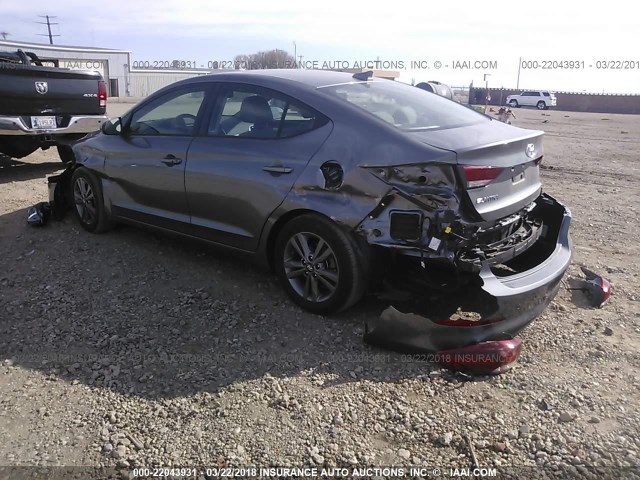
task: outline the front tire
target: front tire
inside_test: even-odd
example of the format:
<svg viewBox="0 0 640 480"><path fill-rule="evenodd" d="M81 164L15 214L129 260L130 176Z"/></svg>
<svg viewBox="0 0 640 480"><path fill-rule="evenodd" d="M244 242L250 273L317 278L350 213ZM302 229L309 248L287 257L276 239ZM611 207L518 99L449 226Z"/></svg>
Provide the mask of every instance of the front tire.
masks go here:
<svg viewBox="0 0 640 480"><path fill-rule="evenodd" d="M359 301L364 292L365 284L363 261L355 241L333 223L324 217L309 214L294 218L284 226L277 239L274 254L274 264L276 272L284 289L293 301L304 309L317 314L327 314L346 309Z"/></svg>
<svg viewBox="0 0 640 480"><path fill-rule="evenodd" d="M517 101L518 100L511 100L509 103L509 105L513 108L517 108L519 105Z"/></svg>
<svg viewBox="0 0 640 480"><path fill-rule="evenodd" d="M81 167L73 172L71 184L73 205L76 216L81 226L86 230L93 233L101 233L109 229L111 225L105 207L101 187L97 178L87 168Z"/></svg>
<svg viewBox="0 0 640 480"><path fill-rule="evenodd" d="M543 101L539 101L536 106L538 110L546 110L547 108L546 103Z"/></svg>

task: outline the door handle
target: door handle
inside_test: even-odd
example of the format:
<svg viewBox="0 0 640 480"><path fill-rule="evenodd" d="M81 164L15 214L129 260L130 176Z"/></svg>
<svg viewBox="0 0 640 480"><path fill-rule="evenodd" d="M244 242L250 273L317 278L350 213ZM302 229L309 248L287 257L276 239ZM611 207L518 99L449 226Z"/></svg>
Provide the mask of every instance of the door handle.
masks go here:
<svg viewBox="0 0 640 480"><path fill-rule="evenodd" d="M170 166L174 166L180 164L183 160L179 158L172 154L167 154L162 161L165 165Z"/></svg>
<svg viewBox="0 0 640 480"><path fill-rule="evenodd" d="M291 173L293 170L293 168L281 166L275 166L271 165L269 166L265 166L261 169L264 171L272 173L285 174Z"/></svg>

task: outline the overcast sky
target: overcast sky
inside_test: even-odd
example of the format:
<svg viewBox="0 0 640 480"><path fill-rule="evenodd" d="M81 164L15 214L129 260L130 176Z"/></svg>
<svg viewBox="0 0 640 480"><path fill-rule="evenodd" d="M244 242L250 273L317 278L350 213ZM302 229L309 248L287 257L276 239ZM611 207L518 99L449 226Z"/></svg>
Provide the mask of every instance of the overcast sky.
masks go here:
<svg viewBox="0 0 640 480"><path fill-rule="evenodd" d="M325 0L311 4L300 0L224 2L200 0L108 1L96 3L77 0L52 1L36 0L0 0L0 31L9 32L8 40L46 43L46 26L36 24L39 15L56 15L53 33L61 35L53 40L58 44L117 48L133 51L132 60L194 60L205 67L209 61L233 60L234 55L275 48L294 53L294 40L304 62L340 61L349 63L379 60L405 63L400 79L407 82L437 80L456 86L483 83L483 75L489 73L489 86L516 87L519 59L543 61L570 60L584 62L584 69L521 69L520 88L621 93L640 93L640 22L629 3L615 0L590 5L541 0L525 5L509 1L420 2L418 7L407 6L409 2ZM596 62L605 60L635 60L634 69L598 70ZM497 61L497 69L473 68L475 60ZM410 70L412 59L428 62L429 70ZM471 68L452 69L456 62L471 61ZM441 62L441 69L435 69L435 61Z"/></svg>

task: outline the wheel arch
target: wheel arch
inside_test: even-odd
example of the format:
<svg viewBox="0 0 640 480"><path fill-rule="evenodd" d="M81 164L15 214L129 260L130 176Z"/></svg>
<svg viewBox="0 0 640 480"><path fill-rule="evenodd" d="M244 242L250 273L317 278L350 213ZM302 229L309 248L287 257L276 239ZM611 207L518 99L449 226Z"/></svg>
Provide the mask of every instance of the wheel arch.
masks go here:
<svg viewBox="0 0 640 480"><path fill-rule="evenodd" d="M283 227L290 221L300 216L308 214L315 215L325 218L333 222L331 218L323 214L313 210L302 208L299 209L291 210L278 217L265 233L266 233L266 239L263 246L264 252L265 265L270 271L274 271L274 255L276 240Z"/></svg>
<svg viewBox="0 0 640 480"><path fill-rule="evenodd" d="M358 260L363 271L367 277L371 270L371 262L373 254L371 246L364 238L354 235L352 229L340 224L327 215L317 211L303 208L293 210L289 211L277 218L266 234L266 239L263 244L263 252L262 256L264 266L270 271L274 272L274 257L276 242L279 234L284 226L292 220L303 215L313 215L324 219L338 227L343 229L353 244L356 249Z"/></svg>

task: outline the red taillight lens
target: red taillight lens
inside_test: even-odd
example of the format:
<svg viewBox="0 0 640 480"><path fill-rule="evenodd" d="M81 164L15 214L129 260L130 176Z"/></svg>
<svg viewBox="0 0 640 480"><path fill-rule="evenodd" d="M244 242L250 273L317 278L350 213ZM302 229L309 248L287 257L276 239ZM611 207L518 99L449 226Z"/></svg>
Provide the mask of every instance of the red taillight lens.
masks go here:
<svg viewBox="0 0 640 480"><path fill-rule="evenodd" d="M462 167L467 183L467 188L472 188L481 187L486 185L499 176L503 169L504 168L489 166L463 165Z"/></svg>
<svg viewBox="0 0 640 480"><path fill-rule="evenodd" d="M599 276L594 279L588 280L587 283L587 288L591 297L593 305L599 308L605 305L609 299L612 292L612 288L610 282L606 279Z"/></svg>
<svg viewBox="0 0 640 480"><path fill-rule="evenodd" d="M440 351L437 353L438 363L450 369L479 375L496 373L500 373L506 370L508 366L516 360L521 352L522 344L521 339L515 338L514 339L495 341L490 341L455 349Z"/></svg>
<svg viewBox="0 0 640 480"><path fill-rule="evenodd" d="M107 101L107 92L106 85L105 81L99 81L98 84L98 92L99 106L102 107L106 107Z"/></svg>

